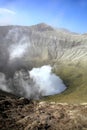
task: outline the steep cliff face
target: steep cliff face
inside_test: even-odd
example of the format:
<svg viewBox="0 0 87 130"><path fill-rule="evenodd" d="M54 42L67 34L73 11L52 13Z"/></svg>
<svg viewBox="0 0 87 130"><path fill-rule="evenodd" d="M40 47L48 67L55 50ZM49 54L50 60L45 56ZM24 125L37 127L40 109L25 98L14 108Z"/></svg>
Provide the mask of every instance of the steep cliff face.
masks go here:
<svg viewBox="0 0 87 130"><path fill-rule="evenodd" d="M26 44L27 42L27 47L24 57L25 55L25 61L33 61L38 60L38 62L43 61L51 61L52 63L52 60L58 61L62 61L62 62L66 61L74 63L81 61L82 61L86 60L87 54L86 50L87 46L87 36L85 35L83 35L72 33L66 30L60 29L56 29L42 23L42 24L35 25L30 27L14 26L12 26L0 27L0 45L6 45L6 46L8 49L9 47L11 52L11 47L13 44L17 47L18 44Z"/></svg>
<svg viewBox="0 0 87 130"><path fill-rule="evenodd" d="M72 89L66 90L70 92L68 92L71 96L72 97L71 93L75 92L75 96L77 96L76 92L77 94L78 92L78 96L81 95L81 90L83 96L87 90L87 81L86 83L87 77L86 67L87 63L87 35L85 34L82 35L80 34L73 33L67 30L61 29L57 29L43 23L40 24L28 27L22 26L1 26L0 29L0 71L5 73L9 76L11 77L15 71L16 70L22 68L26 68L31 69L32 67L39 66L47 64L51 64L54 68L54 72L60 76L64 80L65 84L70 88Z"/></svg>

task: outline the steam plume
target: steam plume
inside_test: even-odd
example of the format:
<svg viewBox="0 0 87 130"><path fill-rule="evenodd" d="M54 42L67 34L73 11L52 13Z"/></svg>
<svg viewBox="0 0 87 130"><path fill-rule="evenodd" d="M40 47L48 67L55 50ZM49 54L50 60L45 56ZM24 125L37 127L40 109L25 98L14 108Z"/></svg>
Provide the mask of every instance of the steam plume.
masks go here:
<svg viewBox="0 0 87 130"><path fill-rule="evenodd" d="M15 94L16 95L23 96L27 98L33 98L37 99L41 97L42 96L52 95L60 93L66 89L66 87L63 83L61 79L59 77L52 73L52 69L51 66L43 66L40 68L34 68L30 71L26 71L22 69L23 70L17 71L16 71L14 75L13 80L9 80L9 83L3 87L3 85L1 84L0 90L1 89L5 91L9 91ZM4 77L4 82L7 82L5 78ZM0 82L3 83L1 82L3 81L1 78Z"/></svg>
<svg viewBox="0 0 87 130"><path fill-rule="evenodd" d="M41 91L42 93L43 96L56 94L59 93L60 93L65 90L66 87L65 86L62 81L59 77L52 73L52 69L51 66L43 66L40 68L34 68L29 72L30 74L30 76L34 81L39 88L38 90L40 94Z"/></svg>
<svg viewBox="0 0 87 130"><path fill-rule="evenodd" d="M29 48L30 44L27 44L26 38L24 36L18 43L12 44L8 46L6 45L8 44L0 44L0 89L4 91L10 92L14 94L19 96L23 96L27 98L34 98L36 99L41 97L42 96L52 95L60 93L66 89L66 87L63 83L61 79L59 77L52 73L52 67L48 65L49 66L43 66L39 68L33 68L33 69L29 71L27 67L25 66L26 64L24 60L23 59L23 55L28 51L27 48ZM29 68L29 65L28 66Z"/></svg>

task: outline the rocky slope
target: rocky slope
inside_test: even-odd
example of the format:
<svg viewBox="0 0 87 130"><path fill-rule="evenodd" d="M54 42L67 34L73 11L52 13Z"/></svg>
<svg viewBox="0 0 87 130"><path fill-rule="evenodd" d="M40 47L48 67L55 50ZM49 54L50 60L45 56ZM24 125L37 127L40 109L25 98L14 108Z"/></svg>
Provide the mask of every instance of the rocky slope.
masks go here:
<svg viewBox="0 0 87 130"><path fill-rule="evenodd" d="M18 98L12 95L8 95L5 93L1 94L0 92L0 129L3 130L87 130L87 103L79 104L73 104L61 103L49 102L51 103L45 102L31 101L27 99L22 98Z"/></svg>
<svg viewBox="0 0 87 130"><path fill-rule="evenodd" d="M57 29L43 23L40 24L28 27L22 26L1 26L0 29L0 71L6 74L7 78L12 77L15 71L22 68L30 69L33 67L35 67L47 64L51 64L53 67L53 71L61 77L64 81L68 88L64 94L62 96L58 97L51 97L51 99L56 100L56 99L62 101L69 101L69 102L73 101L80 102L87 101L86 90L87 92L87 72L86 68L87 62L87 35L85 34L76 34L64 29ZM26 48L21 52L19 48ZM13 50L17 50L16 52ZM71 101L68 100L70 99Z"/></svg>
<svg viewBox="0 0 87 130"><path fill-rule="evenodd" d="M43 98L38 101L33 101L23 98L15 97L14 95L0 91L0 129L3 130L87 130L87 66L87 50L86 52L87 46L87 34L76 34L64 29L57 29L50 26L42 23L42 24L35 25L30 27L18 26L1 26L0 29L0 88L2 84L4 89L6 84L7 85L14 88L13 92L19 92L21 96L21 91L19 86L20 82L19 83L20 74L21 72L22 79L26 82L29 77L27 71L34 67L37 67L43 65L49 64L53 67L53 71L62 78L67 87L66 91L61 94L52 96L48 96Z"/></svg>
<svg viewBox="0 0 87 130"><path fill-rule="evenodd" d="M35 25L30 27L18 26L1 26L0 29L0 45L2 46L3 43L3 50L5 47L6 46L8 50L11 49L11 45L14 44L17 46L19 43L23 44L27 43L28 44L25 55L23 56L26 56L24 60L25 62L29 64L29 62L36 62L38 64L41 62L47 61L47 64L50 59L52 64L52 61L57 62L62 62L77 63L81 61L84 62L86 62L87 56L87 51L86 53L87 45L87 36L85 35L78 34L69 32L69 31L62 29L57 29L53 28L50 26L42 23L42 24ZM11 52L7 52L9 53ZM8 55L9 58L9 54ZM33 63L32 64L33 67ZM35 67L35 64L34 65Z"/></svg>

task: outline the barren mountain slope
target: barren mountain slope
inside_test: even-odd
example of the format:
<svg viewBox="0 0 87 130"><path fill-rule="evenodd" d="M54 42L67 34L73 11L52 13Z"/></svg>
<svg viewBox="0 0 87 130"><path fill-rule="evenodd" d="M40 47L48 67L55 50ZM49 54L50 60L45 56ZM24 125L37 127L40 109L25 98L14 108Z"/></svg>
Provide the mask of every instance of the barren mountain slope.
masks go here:
<svg viewBox="0 0 87 130"><path fill-rule="evenodd" d="M37 59L42 61L45 60L50 60L50 58L52 63L52 60L61 61L66 61L66 60L73 63L77 63L77 62L82 60L83 61L85 60L87 55L86 51L87 45L87 36L85 35L83 35L72 33L68 31L61 29L58 30L58 29L53 28L50 26L43 24L37 24L39 25L30 26L32 27L12 26L0 27L0 44L5 44L9 47L12 44L25 43L27 42L28 44L29 45L27 54L26 54L29 59L27 60L33 60ZM40 58L42 59L39 59Z"/></svg>
<svg viewBox="0 0 87 130"><path fill-rule="evenodd" d="M14 73L15 70L21 68L27 68L31 69L32 67L39 66L47 64L51 64L53 67L53 71L61 77L64 81L68 88L64 93L58 96L57 95L49 98L51 100L70 101L68 102L72 101L70 100L78 102L87 101L87 95L86 97L87 87L87 71L86 67L87 63L87 35L84 35L73 33L69 31L62 29L56 29L50 26L43 23L29 27L19 26L1 26L0 29L0 62L1 60L0 67L0 71L4 72L8 75L10 75L10 73ZM18 44L24 45L22 44L26 45L27 42L27 47L25 51L21 57L17 57L12 60L11 59L11 55L10 53L14 50L11 50L14 44L17 48ZM4 63L4 67L3 65L2 63Z"/></svg>

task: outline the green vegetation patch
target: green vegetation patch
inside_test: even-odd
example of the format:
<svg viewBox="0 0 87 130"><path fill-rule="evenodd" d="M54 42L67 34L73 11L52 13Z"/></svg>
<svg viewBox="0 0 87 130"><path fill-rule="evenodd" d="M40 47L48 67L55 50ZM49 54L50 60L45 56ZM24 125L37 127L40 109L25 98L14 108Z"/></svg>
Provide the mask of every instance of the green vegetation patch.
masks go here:
<svg viewBox="0 0 87 130"><path fill-rule="evenodd" d="M63 93L51 96L44 97L43 100L50 101L61 102L74 103L78 103L87 102L87 66L86 68L87 63L83 63L83 64L79 62L80 63L75 64L69 63L60 63L55 66L53 70L54 72L55 73L62 79L67 87L67 88Z"/></svg>

